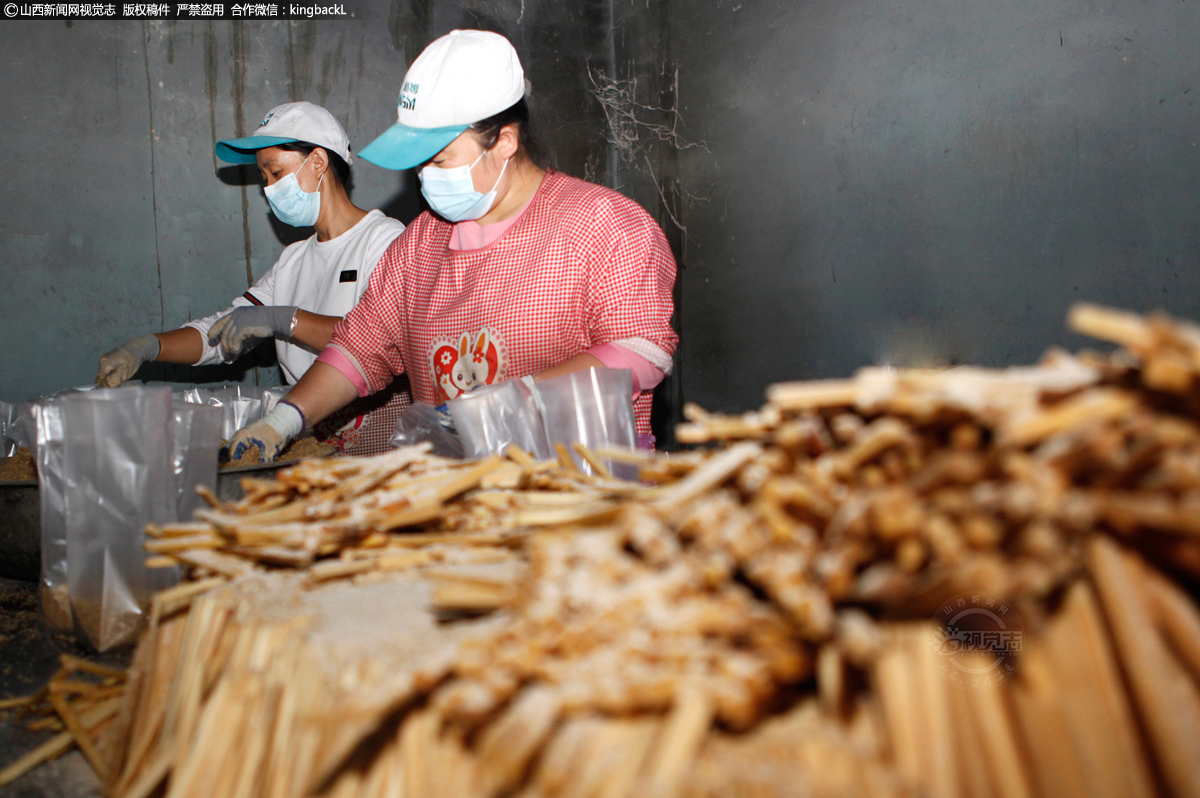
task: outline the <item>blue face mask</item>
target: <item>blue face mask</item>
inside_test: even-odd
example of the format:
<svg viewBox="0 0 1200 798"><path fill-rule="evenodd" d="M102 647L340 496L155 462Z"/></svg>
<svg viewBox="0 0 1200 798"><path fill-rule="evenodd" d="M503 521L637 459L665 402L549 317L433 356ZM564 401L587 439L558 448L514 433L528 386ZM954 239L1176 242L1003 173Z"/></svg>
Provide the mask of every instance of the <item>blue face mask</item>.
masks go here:
<svg viewBox="0 0 1200 798"><path fill-rule="evenodd" d="M483 156L483 152L471 166L444 168L428 165L418 173L422 194L435 212L450 222L456 222L479 219L491 209L496 197L496 189L507 167L507 158L493 189L486 194L475 191L471 171Z"/></svg>
<svg viewBox="0 0 1200 798"><path fill-rule="evenodd" d="M273 212L280 221L295 227L306 227L314 225L320 213L320 198L319 189L324 175L319 180L317 190L313 192L306 192L300 187L296 176L308 161L307 157L300 168L271 185L264 188L264 193Z"/></svg>

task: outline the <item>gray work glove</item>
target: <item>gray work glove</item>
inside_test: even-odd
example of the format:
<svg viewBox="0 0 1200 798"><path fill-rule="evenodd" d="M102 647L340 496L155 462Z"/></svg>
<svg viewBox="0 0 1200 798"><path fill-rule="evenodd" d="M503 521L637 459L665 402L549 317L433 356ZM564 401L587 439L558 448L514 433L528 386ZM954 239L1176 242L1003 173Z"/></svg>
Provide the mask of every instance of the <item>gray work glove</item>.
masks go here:
<svg viewBox="0 0 1200 798"><path fill-rule="evenodd" d="M100 357L98 372L95 383L100 388L116 388L133 376L144 362L154 360L160 352L160 341L155 334L147 334L137 337L108 352Z"/></svg>
<svg viewBox="0 0 1200 798"><path fill-rule="evenodd" d="M258 339L269 338L276 336L290 336L294 328L298 308L294 306L248 306L237 308L214 323L208 333L209 345L219 345L222 358L229 363L255 345Z"/></svg>
<svg viewBox="0 0 1200 798"><path fill-rule="evenodd" d="M259 455L259 462L265 463L274 461L293 438L300 434L305 429L305 420L298 408L289 402L281 401L261 420L253 423L237 431L220 451L219 457L222 462L241 459L248 450L257 448Z"/></svg>

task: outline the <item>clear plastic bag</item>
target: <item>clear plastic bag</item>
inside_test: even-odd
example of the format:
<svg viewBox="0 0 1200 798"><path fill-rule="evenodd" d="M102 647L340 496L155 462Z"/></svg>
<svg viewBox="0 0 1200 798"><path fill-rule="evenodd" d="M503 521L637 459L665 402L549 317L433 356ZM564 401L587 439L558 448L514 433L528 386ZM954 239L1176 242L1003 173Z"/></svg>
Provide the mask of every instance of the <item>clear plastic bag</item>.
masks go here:
<svg viewBox="0 0 1200 798"><path fill-rule="evenodd" d="M57 631L72 631L73 617L69 599L66 524L66 487L63 460L63 427L60 402L63 397L95 390L93 386L82 386L45 397L35 396L28 402L18 404L15 409L15 423L20 429L25 442L32 451L37 466L40 525L40 571L39 588L41 613L46 625Z"/></svg>
<svg viewBox="0 0 1200 798"><path fill-rule="evenodd" d="M262 418L290 390L290 386L226 385L216 389L192 388L178 393L187 403L214 406L222 410L221 440L227 440L240 429Z"/></svg>
<svg viewBox="0 0 1200 798"><path fill-rule="evenodd" d="M389 444L395 448L428 442L432 444L431 453L442 457L457 458L464 458L464 446L462 440L442 422L442 414L432 405L422 402L416 402L400 412Z"/></svg>
<svg viewBox="0 0 1200 798"><path fill-rule="evenodd" d="M70 631L73 627L68 584L65 498L66 492L62 462L63 435L61 409L57 400L47 400L41 403L27 405L34 420L34 451L38 474L41 536L40 549L41 556L39 588L41 612L44 622L54 631Z"/></svg>
<svg viewBox="0 0 1200 798"><path fill-rule="evenodd" d="M24 432L20 427L17 416L17 406L0 400L0 457L11 457L21 445L27 445Z"/></svg>
<svg viewBox="0 0 1200 798"><path fill-rule="evenodd" d="M79 632L100 652L136 639L153 593L178 581L178 568L148 569L143 544L145 524L169 522L176 519L177 497L173 464L175 444L171 388L143 386L102 390L60 398L62 429L62 463L64 476L68 582L71 607Z"/></svg>
<svg viewBox="0 0 1200 798"><path fill-rule="evenodd" d="M194 510L207 506L195 490L196 486L203 485L215 492L218 466L218 450L221 440L222 411L216 407L188 403L176 394L173 403L173 440L172 461L175 484L177 520L191 520Z"/></svg>
<svg viewBox="0 0 1200 798"><path fill-rule="evenodd" d="M539 415L537 402L527 387L519 381L507 381L475 390L448 403L447 407L463 445L465 456L469 458L480 458L502 453L510 444L514 444L539 460L549 459L551 450Z"/></svg>
<svg viewBox="0 0 1200 798"><path fill-rule="evenodd" d="M208 403L223 408L222 439L229 440L238 430L262 418L262 388L258 386L242 386L238 385L225 387L212 391L213 396Z"/></svg>
<svg viewBox="0 0 1200 798"><path fill-rule="evenodd" d="M12 419L6 435L6 448L10 440L13 445L13 451L20 446L28 446L36 461L37 453L37 441L38 437L36 404L31 401L13 404Z"/></svg>
<svg viewBox="0 0 1200 798"><path fill-rule="evenodd" d="M275 405L287 395L292 386L287 385L281 386L274 386L266 388L263 392L262 399L261 414L260 418L264 417L274 409Z"/></svg>
<svg viewBox="0 0 1200 798"><path fill-rule="evenodd" d="M590 474L593 468L570 447L575 442L582 443L594 452L606 449L635 449L637 442L635 421L632 402L632 373L625 369L594 368L575 372L538 382L536 386L546 438L551 449L558 443L564 443L581 470ZM633 480L637 478L636 467L606 461L605 465L615 477Z"/></svg>

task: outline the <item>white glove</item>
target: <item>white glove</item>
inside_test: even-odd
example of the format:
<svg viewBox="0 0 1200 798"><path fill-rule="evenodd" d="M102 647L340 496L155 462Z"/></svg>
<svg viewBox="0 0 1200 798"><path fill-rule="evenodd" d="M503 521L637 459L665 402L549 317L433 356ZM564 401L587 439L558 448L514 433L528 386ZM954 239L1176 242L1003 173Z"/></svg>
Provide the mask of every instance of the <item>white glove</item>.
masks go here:
<svg viewBox="0 0 1200 798"><path fill-rule="evenodd" d="M100 388L116 388L133 376L144 362L154 360L159 354L161 345L157 336L153 334L147 334L137 337L106 353L100 357L98 372L95 383Z"/></svg>
<svg viewBox="0 0 1200 798"><path fill-rule="evenodd" d="M290 402L281 401L261 420L253 423L235 433L221 450L220 457L221 461L240 460L252 447L259 451L259 462L273 462L292 439L301 433L305 427L305 419L300 410Z"/></svg>

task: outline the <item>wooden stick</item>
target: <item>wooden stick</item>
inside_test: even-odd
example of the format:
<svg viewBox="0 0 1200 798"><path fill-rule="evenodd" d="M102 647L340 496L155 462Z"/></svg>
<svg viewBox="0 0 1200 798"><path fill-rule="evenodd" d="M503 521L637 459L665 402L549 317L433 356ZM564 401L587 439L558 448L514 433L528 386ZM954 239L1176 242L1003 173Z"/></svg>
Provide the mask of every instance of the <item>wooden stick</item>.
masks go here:
<svg viewBox="0 0 1200 798"><path fill-rule="evenodd" d="M61 665L70 672L81 671L106 678L111 678L124 681L126 677L126 671L95 663L65 653L60 656Z"/></svg>
<svg viewBox="0 0 1200 798"><path fill-rule="evenodd" d="M117 793L121 798L148 798L168 774L174 765L176 753L172 744L166 743L149 765L142 769L136 780L123 790Z"/></svg>
<svg viewBox="0 0 1200 798"><path fill-rule="evenodd" d="M211 507L215 509L220 509L221 505L221 501L211 489L202 484L198 484L195 488L195 493L206 503Z"/></svg>
<svg viewBox="0 0 1200 798"><path fill-rule="evenodd" d="M192 582L184 582L155 595L152 602L151 624L157 624L163 619L191 606L194 599L200 595L228 583L224 577L213 577L208 579Z"/></svg>
<svg viewBox="0 0 1200 798"><path fill-rule="evenodd" d="M573 474L583 474L580 470L564 444L557 442L554 446L559 465L566 471Z"/></svg>
<svg viewBox="0 0 1200 798"><path fill-rule="evenodd" d="M219 536L211 534L205 534L185 537L178 537L146 540L142 546L149 554L166 555L172 555L178 552L199 549L213 549L221 547L225 542Z"/></svg>
<svg viewBox="0 0 1200 798"><path fill-rule="evenodd" d="M34 768L57 757L68 750L76 740L74 733L68 730L57 735L31 751L0 771L0 787L6 786ZM114 715L119 710L120 700L112 699L103 703L89 708L80 714L77 720L81 728L85 730L93 728Z"/></svg>
<svg viewBox="0 0 1200 798"><path fill-rule="evenodd" d="M649 464L668 460L663 454L650 451L637 449L631 450L607 448L596 449L595 455L613 462L638 466L644 466Z"/></svg>
<svg viewBox="0 0 1200 798"><path fill-rule="evenodd" d="M389 539L389 548L414 548L447 544L467 546L481 546L501 545L509 539L505 534L491 532L469 533L443 532L413 532L394 535ZM383 556L373 551L370 556Z"/></svg>
<svg viewBox="0 0 1200 798"><path fill-rule="evenodd" d="M467 491L479 486L484 477L502 466L504 461L497 456L493 456L481 461L476 465L455 478L437 491L436 496L438 501L443 503Z"/></svg>
<svg viewBox="0 0 1200 798"><path fill-rule="evenodd" d="M916 717L919 710L913 673L913 663L902 641L897 624L891 624L887 631L889 642L875 663L873 680L880 696L890 744L892 763L901 777L911 789L916 790L921 784L922 771L916 729Z"/></svg>
<svg viewBox="0 0 1200 798"><path fill-rule="evenodd" d="M1079 581L1068 590L1059 613L1040 638L1040 649L1045 655L1046 678L1057 690L1050 698L1054 709L1065 721L1086 785L1087 794L1096 798L1149 798L1155 793L1148 761L1136 728L1136 721L1094 593L1087 583Z"/></svg>
<svg viewBox="0 0 1200 798"><path fill-rule="evenodd" d="M1023 653L1019 671L1012 685L1012 695L1018 721L1031 758L1031 767L1043 798L1091 798L1081 763L1076 751L1075 738L1064 714L1063 686L1056 680L1045 651L1045 642L1038 640L1027 646Z"/></svg>
<svg viewBox="0 0 1200 798"><path fill-rule="evenodd" d="M914 657L916 672L928 734L921 742L927 749L929 767L927 782L930 798L955 798L958 780L957 771L960 764L956 761L948 691L952 687L939 669L938 655L931 643L936 638L930 624L914 624L910 631L908 644L910 655Z"/></svg>
<svg viewBox="0 0 1200 798"><path fill-rule="evenodd" d="M984 753L987 749L979 720L972 711L970 691L960 686L948 690L954 731L955 759L959 764L957 770L959 795L963 798L1005 798L999 788L999 782L994 771L994 765Z"/></svg>
<svg viewBox="0 0 1200 798"><path fill-rule="evenodd" d="M440 502L429 501L398 511L373 517L370 523L374 528L386 531L391 531L425 524L438 519L443 515L445 509Z"/></svg>
<svg viewBox="0 0 1200 798"><path fill-rule="evenodd" d="M159 525L150 524L145 527L145 531L148 536L156 539L188 537L199 535L210 535L214 534L212 524L206 521L193 521Z"/></svg>
<svg viewBox="0 0 1200 798"><path fill-rule="evenodd" d="M744 442L735 445L709 460L679 481L660 491L655 504L667 510L677 509L686 505L705 493L719 486L761 453L763 447L753 442Z"/></svg>
<svg viewBox="0 0 1200 798"><path fill-rule="evenodd" d="M676 795L683 776L691 766L712 723L715 708L711 698L698 686L685 682L679 689L663 730L653 759L649 777L649 794L656 796L669 796Z"/></svg>
<svg viewBox="0 0 1200 798"><path fill-rule="evenodd" d="M982 752L986 756L997 794L1009 798L1033 798L1032 783L1023 760L1005 699L1007 691L1005 682L966 691L971 714L976 725L977 732L983 744ZM995 660L990 653L978 652L964 657L964 661L977 668L984 668ZM960 761L960 768L967 763Z"/></svg>
<svg viewBox="0 0 1200 798"><path fill-rule="evenodd" d="M530 466L535 463L534 459L520 447L515 444L509 444L506 448L504 454L513 462L521 466Z"/></svg>
<svg viewBox="0 0 1200 798"><path fill-rule="evenodd" d="M52 690L50 694L50 701L78 746L91 765L99 779L103 782L107 776L107 764L100 756L92 739L67 701L62 695Z"/></svg>
<svg viewBox="0 0 1200 798"><path fill-rule="evenodd" d="M1155 630L1144 586L1138 581L1136 555L1123 552L1112 541L1095 535L1088 549L1088 563L1094 577L1143 721L1165 780L1175 795L1187 798L1200 798L1200 695L1196 686L1170 654Z"/></svg>
<svg viewBox="0 0 1200 798"><path fill-rule="evenodd" d="M581 442L576 441L573 446L574 451L582 457L584 461L590 465L596 475L603 479L612 479L613 477L611 473L604 463L586 446Z"/></svg>
<svg viewBox="0 0 1200 798"><path fill-rule="evenodd" d="M1176 585L1156 570L1146 568L1147 585L1151 608L1158 626L1179 658L1186 665L1194 681L1200 685L1200 612L1193 601Z"/></svg>
<svg viewBox="0 0 1200 798"><path fill-rule="evenodd" d="M1075 332L1119 344L1140 353L1144 353L1154 346L1154 338L1149 326L1142 316L1086 303L1077 303L1070 309L1067 320L1068 326Z"/></svg>
<svg viewBox="0 0 1200 798"><path fill-rule="evenodd" d="M17 707L29 705L41 700L45 694L45 690L39 690L38 692L25 696L0 700L0 710L5 710Z"/></svg>
<svg viewBox="0 0 1200 798"><path fill-rule="evenodd" d="M27 725L28 730L33 731L55 730L56 731L63 729L64 725L61 720L56 714L48 717L32 722Z"/></svg>
<svg viewBox="0 0 1200 798"><path fill-rule="evenodd" d="M859 390L856 380L815 380L804 382L792 382L778 383L768 386L766 393L767 400L782 410L795 412L814 411L819 409L855 405Z"/></svg>
<svg viewBox="0 0 1200 798"><path fill-rule="evenodd" d="M472 612L493 610L503 606L511 600L513 588L509 585L491 585L474 581L461 581L445 580L438 583L433 590L431 600L433 608L442 611L463 611Z"/></svg>
<svg viewBox="0 0 1200 798"><path fill-rule="evenodd" d="M235 556L208 550L194 550L186 552L178 552L175 557L185 564L206 569L215 573L233 579L253 572L255 566Z"/></svg>
<svg viewBox="0 0 1200 798"><path fill-rule="evenodd" d="M540 748L556 722L560 711L560 698L551 688L533 687L525 690L513 703L507 711L484 731L479 742L480 765L477 771L478 779L476 786L480 793L486 795L497 794L515 787L531 759Z"/></svg>
<svg viewBox="0 0 1200 798"><path fill-rule="evenodd" d="M845 665L841 652L836 644L827 644L820 648L817 658L817 683L818 695L822 709L832 717L842 718L846 704Z"/></svg>
<svg viewBox="0 0 1200 798"><path fill-rule="evenodd" d="M1113 420L1125 417L1137 407L1139 401L1133 394L1114 388L1093 388L1028 417L1020 417L1002 425L997 434L1001 445L1021 447L1035 444L1053 435L1088 422Z"/></svg>
<svg viewBox="0 0 1200 798"><path fill-rule="evenodd" d="M64 731L29 752L0 771L0 787L4 787L36 767L61 755L71 748L74 743L74 738L71 732Z"/></svg>

